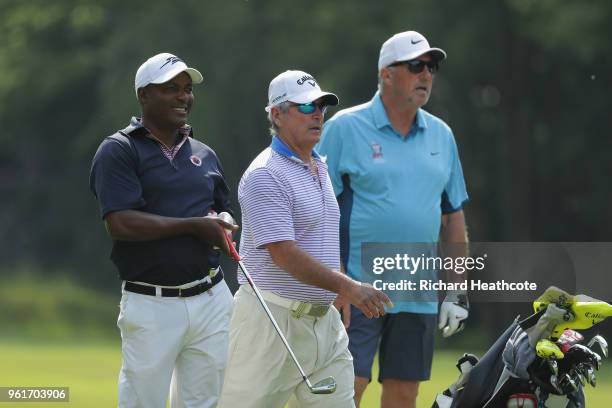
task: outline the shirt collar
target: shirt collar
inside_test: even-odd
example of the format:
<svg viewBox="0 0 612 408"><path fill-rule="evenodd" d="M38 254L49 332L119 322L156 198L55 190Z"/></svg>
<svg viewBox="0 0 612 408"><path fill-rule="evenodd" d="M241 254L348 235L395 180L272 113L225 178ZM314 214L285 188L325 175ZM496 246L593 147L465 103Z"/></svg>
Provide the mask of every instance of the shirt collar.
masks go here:
<svg viewBox="0 0 612 408"><path fill-rule="evenodd" d="M303 163L299 156L292 151L289 146L286 145L280 138L273 134L271 145L270 144L271 149L281 155L298 162ZM319 154L313 148L311 155L316 159L320 159Z"/></svg>
<svg viewBox="0 0 612 408"><path fill-rule="evenodd" d="M371 109L376 127L379 129L381 129L387 126L393 128L389 120L385 109L380 96L380 92L378 90L371 101ZM427 122L423 111L420 107L416 112L415 122L416 126L419 130L423 130L427 128Z"/></svg>
<svg viewBox="0 0 612 408"><path fill-rule="evenodd" d="M132 117L128 126L121 131L121 132L126 134L130 134L134 132L139 132L146 131L150 133L142 124L141 118L137 117ZM178 130L183 138L188 137L193 137L193 131L191 125L186 124Z"/></svg>

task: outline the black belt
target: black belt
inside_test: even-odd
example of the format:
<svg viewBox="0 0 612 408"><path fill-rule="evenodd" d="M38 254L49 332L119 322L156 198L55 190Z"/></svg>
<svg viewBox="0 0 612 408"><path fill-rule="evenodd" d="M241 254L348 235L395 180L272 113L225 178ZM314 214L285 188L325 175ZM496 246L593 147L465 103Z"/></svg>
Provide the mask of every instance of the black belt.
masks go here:
<svg viewBox="0 0 612 408"><path fill-rule="evenodd" d="M223 280L223 274L220 269L217 274L211 278L210 283L206 282L201 282L194 286L185 289L173 288L161 288L161 297L189 297L198 295L209 290L218 283ZM140 294L156 296L156 287L138 284L133 282L126 281L125 283L124 290Z"/></svg>

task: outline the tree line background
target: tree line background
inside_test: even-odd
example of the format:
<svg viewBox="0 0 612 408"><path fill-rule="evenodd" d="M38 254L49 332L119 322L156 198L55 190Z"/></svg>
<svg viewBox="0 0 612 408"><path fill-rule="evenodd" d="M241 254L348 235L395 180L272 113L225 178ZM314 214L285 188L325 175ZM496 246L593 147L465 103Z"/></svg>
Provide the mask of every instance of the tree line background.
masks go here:
<svg viewBox="0 0 612 408"><path fill-rule="evenodd" d="M449 54L436 77L432 97L426 109L444 119L455 130L470 198L466 211L471 241L611 241L612 219L607 212L612 195L610 118L612 3L606 0L415 0L353 1L228 0L130 1L108 0L0 0L0 250L1 274L12 277L29 272L45 283L62 277L87 288L118 296L118 278L109 258L111 244L88 186L90 160L102 138L125 126L131 116L140 113L132 85L137 67L157 52L172 52L203 72L205 84L194 88L196 100L190 119L196 137L211 146L221 158L234 198L234 209L240 211L234 194L239 178L253 157L270 143L264 109L269 81L285 69L301 69L314 75L323 88L339 94L342 109L369 100L376 90L377 61L381 44L394 33L412 29L423 33L433 46L441 47Z"/></svg>

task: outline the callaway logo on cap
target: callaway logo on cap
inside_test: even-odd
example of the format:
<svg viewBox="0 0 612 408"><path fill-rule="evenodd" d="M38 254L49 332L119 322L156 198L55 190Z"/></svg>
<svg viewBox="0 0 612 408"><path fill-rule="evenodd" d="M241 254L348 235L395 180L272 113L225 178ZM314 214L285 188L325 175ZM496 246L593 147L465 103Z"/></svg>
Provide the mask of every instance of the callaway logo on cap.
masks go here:
<svg viewBox="0 0 612 408"><path fill-rule="evenodd" d="M411 60L425 54L430 54L433 59L439 61L446 58L446 54L442 49L436 48L431 48L426 38L421 34L415 31L408 31L396 34L383 43L380 51L380 55L378 65L378 69L380 70L396 62Z"/></svg>
<svg viewBox="0 0 612 408"><path fill-rule="evenodd" d="M203 78L200 72L196 69L188 67L181 59L172 54L166 53L160 53L150 58L139 67L135 77L135 90L137 94L139 88L143 88L149 84L158 84L166 82L170 80L182 72L186 72L191 78L194 84L198 84L202 82Z"/></svg>
<svg viewBox="0 0 612 408"><path fill-rule="evenodd" d="M327 105L334 106L339 103L338 97L332 93L322 91L314 78L306 72L294 70L288 70L275 77L270 83L268 95L269 99L268 106L264 109L269 112L271 108L284 102L288 101L300 104L312 102L320 98L324 98L323 102Z"/></svg>

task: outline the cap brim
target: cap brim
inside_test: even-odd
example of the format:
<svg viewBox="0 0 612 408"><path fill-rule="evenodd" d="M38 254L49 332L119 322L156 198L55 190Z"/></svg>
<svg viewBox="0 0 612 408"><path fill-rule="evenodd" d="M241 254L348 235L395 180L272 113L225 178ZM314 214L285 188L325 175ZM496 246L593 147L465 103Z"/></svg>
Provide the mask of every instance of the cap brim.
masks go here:
<svg viewBox="0 0 612 408"><path fill-rule="evenodd" d="M397 62L408 61L419 57L426 54L430 54L433 59L437 61L445 60L446 56L446 52L441 49L437 48L431 48L422 50L409 54L403 56L397 59L393 63Z"/></svg>
<svg viewBox="0 0 612 408"><path fill-rule="evenodd" d="M321 91L313 90L313 91L302 93L288 99L289 101L300 104L305 103L309 103L314 101L318 99L322 99L325 104L329 106L334 106L339 104L339 98L335 94Z"/></svg>
<svg viewBox="0 0 612 408"><path fill-rule="evenodd" d="M174 69L167 72L162 76L149 83L158 84L165 83L178 75L183 72L187 73L190 77L193 84L198 84L203 82L203 77L201 73L197 70L193 68L183 68L179 66Z"/></svg>
<svg viewBox="0 0 612 408"><path fill-rule="evenodd" d="M339 104L339 98L335 94L321 91L314 90L309 92L305 92L281 101L273 105L266 106L265 111L270 112L271 108L280 104L287 101L300 104L309 103L322 98L323 103L328 106L335 106Z"/></svg>
<svg viewBox="0 0 612 408"><path fill-rule="evenodd" d="M195 84L199 84L203 82L203 77L201 73L197 70L193 68L188 68L184 71L187 72L191 78L193 83Z"/></svg>

